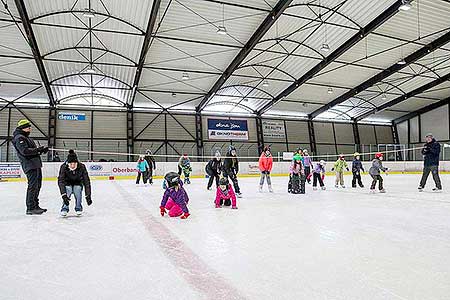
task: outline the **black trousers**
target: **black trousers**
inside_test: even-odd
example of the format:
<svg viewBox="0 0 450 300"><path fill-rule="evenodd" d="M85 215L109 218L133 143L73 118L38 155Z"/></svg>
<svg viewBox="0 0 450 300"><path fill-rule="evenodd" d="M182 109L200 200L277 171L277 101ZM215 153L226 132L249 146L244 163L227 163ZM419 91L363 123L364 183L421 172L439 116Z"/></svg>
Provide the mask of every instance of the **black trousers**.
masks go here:
<svg viewBox="0 0 450 300"><path fill-rule="evenodd" d="M210 173L212 174L207 174L209 175L209 179L207 187L209 189L211 188L214 181L215 179L216 185L217 188L219 185L219 174L217 173Z"/></svg>
<svg viewBox="0 0 450 300"><path fill-rule="evenodd" d="M226 175L224 172L224 176L228 178L233 182L233 186L236 193L239 194L240 192L240 188L239 186L237 177L235 173L233 172L228 173L230 174L226 173Z"/></svg>
<svg viewBox="0 0 450 300"><path fill-rule="evenodd" d="M148 182L151 184L153 183L153 169L149 168L151 169L147 169L147 174L146 174Z"/></svg>
<svg viewBox="0 0 450 300"><path fill-rule="evenodd" d="M305 178L307 179L308 183L310 183L310 179L308 179L311 172L311 167L309 166L307 166L303 169L305 169Z"/></svg>
<svg viewBox="0 0 450 300"><path fill-rule="evenodd" d="M352 183L352 187L356 187L357 186L356 184L357 182L360 187L364 187L364 186L361 179L361 175L359 171L355 172L352 172L353 176Z"/></svg>
<svg viewBox="0 0 450 300"><path fill-rule="evenodd" d="M436 186L436 188L441 189L442 189L442 186L438 170L438 166L425 166L423 169L423 174L421 179L420 184L421 187L425 187L430 171L432 174L432 176Z"/></svg>
<svg viewBox="0 0 450 300"><path fill-rule="evenodd" d="M384 189L383 188L383 179L381 175L371 175L371 176L373 179L370 189L374 190L376 186L378 180L379 191L380 190Z"/></svg>
<svg viewBox="0 0 450 300"><path fill-rule="evenodd" d="M39 207L39 195L42 185L42 172L41 168L37 169L34 169L27 172L26 174L28 182L26 201L27 210L32 210L38 207Z"/></svg>
<svg viewBox="0 0 450 300"><path fill-rule="evenodd" d="M323 187L324 185L321 174L319 173L313 173L313 187L317 187L317 182L319 182L320 187Z"/></svg>
<svg viewBox="0 0 450 300"><path fill-rule="evenodd" d="M145 172L138 172L138 174L136 180L136 184L139 184L141 176L142 173L142 180L144 183L145 185L147 182L147 177L148 179L147 175L148 177L147 173L148 175L147 171L143 171Z"/></svg>

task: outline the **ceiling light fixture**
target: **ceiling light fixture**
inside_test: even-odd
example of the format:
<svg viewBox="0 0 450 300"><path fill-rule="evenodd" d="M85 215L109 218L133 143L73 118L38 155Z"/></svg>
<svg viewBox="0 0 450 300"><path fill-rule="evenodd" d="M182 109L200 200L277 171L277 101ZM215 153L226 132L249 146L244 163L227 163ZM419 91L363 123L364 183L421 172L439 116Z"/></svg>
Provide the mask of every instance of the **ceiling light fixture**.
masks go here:
<svg viewBox="0 0 450 300"><path fill-rule="evenodd" d="M266 80L264 80L262 84L263 87L268 87L269 86L269 82Z"/></svg>
<svg viewBox="0 0 450 300"><path fill-rule="evenodd" d="M329 87L327 91L328 94L333 94L333 88Z"/></svg>
<svg viewBox="0 0 450 300"><path fill-rule="evenodd" d="M93 74L97 73L96 72L92 64L86 69L86 73Z"/></svg>
<svg viewBox="0 0 450 300"><path fill-rule="evenodd" d="M406 59L402 59L396 63L399 65L406 65L407 64L405 60Z"/></svg>
<svg viewBox="0 0 450 300"><path fill-rule="evenodd" d="M387 98L386 94L384 92L382 95L382 99L381 97L382 100L386 100Z"/></svg>
<svg viewBox="0 0 450 300"><path fill-rule="evenodd" d="M222 4L222 25L219 25L217 30L217 34L226 35L228 34L227 30L224 23L225 21L224 8L224 4Z"/></svg>
<svg viewBox="0 0 450 300"><path fill-rule="evenodd" d="M327 43L323 43L321 48L320 50L324 52L329 52L330 50L330 48L328 44Z"/></svg>
<svg viewBox="0 0 450 300"><path fill-rule="evenodd" d="M94 10L90 8L85 8L87 9L84 9L82 16L90 19L95 18L96 14Z"/></svg>
<svg viewBox="0 0 450 300"><path fill-rule="evenodd" d="M402 0L402 4L399 8L399 10L406 11L410 10L412 8L411 1L412 0Z"/></svg>
<svg viewBox="0 0 450 300"><path fill-rule="evenodd" d="M189 80L190 78L188 73L184 72L182 75L182 80Z"/></svg>

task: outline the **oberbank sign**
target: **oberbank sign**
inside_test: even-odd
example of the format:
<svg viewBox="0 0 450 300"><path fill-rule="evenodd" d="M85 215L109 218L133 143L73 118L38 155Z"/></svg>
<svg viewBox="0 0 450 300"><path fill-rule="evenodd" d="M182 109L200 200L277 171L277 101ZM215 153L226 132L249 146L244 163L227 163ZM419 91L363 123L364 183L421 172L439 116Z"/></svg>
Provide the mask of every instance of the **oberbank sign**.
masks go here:
<svg viewBox="0 0 450 300"><path fill-rule="evenodd" d="M248 127L247 120L235 120L229 119L231 120L217 119L208 119L208 136L210 140L248 140Z"/></svg>

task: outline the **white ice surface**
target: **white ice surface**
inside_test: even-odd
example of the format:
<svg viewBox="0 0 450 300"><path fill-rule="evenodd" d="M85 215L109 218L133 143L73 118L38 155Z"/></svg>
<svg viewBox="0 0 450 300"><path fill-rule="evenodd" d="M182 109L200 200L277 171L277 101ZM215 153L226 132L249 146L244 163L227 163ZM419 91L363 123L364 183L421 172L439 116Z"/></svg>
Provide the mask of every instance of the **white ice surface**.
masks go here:
<svg viewBox="0 0 450 300"><path fill-rule="evenodd" d="M192 215L187 221L159 216L159 204L162 193L160 180L150 187L136 187L132 181L93 181L93 206L84 205L85 213L81 218L75 218L71 202L71 218L59 218L60 198L55 182L44 182L40 205L50 210L43 216L26 216L24 203L25 183L0 183L0 299L306 299L450 299L450 191L450 176L443 175L444 193L416 192L419 175L390 175L384 178L388 194L369 195L368 189L334 189L331 176L326 179L328 191L314 191L308 186L306 195L291 195L286 193L287 178L273 177L275 194L257 192L258 178L240 179L244 197L238 200L239 210L215 209L213 205L214 192L205 190L206 180L195 179L187 189L191 199L189 207ZM369 177L364 177L365 185L369 186ZM351 178L346 177L347 186Z"/></svg>

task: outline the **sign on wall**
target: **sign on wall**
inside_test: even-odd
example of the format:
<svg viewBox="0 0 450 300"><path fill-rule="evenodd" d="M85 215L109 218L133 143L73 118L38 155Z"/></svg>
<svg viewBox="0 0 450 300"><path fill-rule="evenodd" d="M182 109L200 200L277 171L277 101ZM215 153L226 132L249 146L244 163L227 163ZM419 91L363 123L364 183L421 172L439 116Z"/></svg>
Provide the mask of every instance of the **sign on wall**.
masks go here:
<svg viewBox="0 0 450 300"><path fill-rule="evenodd" d="M248 135L248 127L247 120L235 120L213 119L208 119L208 138L211 140L248 140L249 136Z"/></svg>
<svg viewBox="0 0 450 300"><path fill-rule="evenodd" d="M83 113L73 113L59 112L58 114L58 118L59 120L74 121L85 121L86 119L86 115Z"/></svg>
<svg viewBox="0 0 450 300"><path fill-rule="evenodd" d="M283 121L263 120L262 123L263 134L265 138L277 138L284 139L285 137L285 130L284 123Z"/></svg>
<svg viewBox="0 0 450 300"><path fill-rule="evenodd" d="M0 163L0 178L19 178L21 177L20 164L14 163Z"/></svg>

